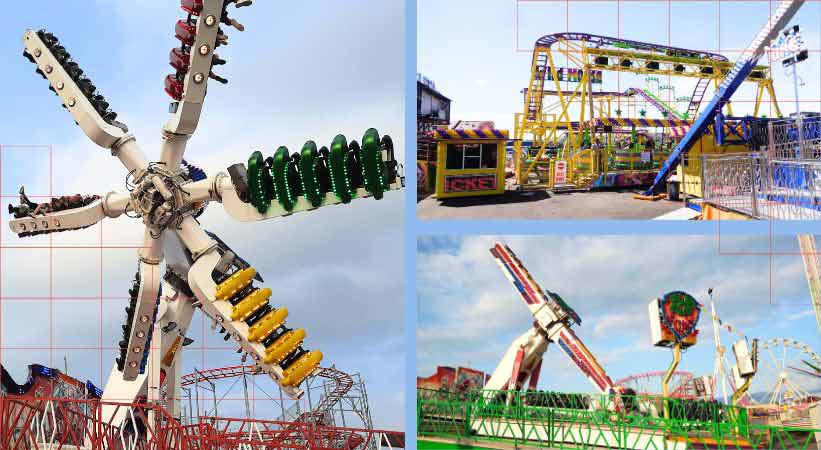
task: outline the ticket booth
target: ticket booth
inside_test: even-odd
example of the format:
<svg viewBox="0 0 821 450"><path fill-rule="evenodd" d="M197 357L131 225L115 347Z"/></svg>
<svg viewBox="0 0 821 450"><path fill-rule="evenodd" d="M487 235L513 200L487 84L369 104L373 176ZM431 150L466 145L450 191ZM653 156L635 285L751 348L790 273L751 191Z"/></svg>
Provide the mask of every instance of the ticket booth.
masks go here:
<svg viewBox="0 0 821 450"><path fill-rule="evenodd" d="M437 143L436 197L440 199L469 196L501 194L505 191L505 155L508 130L486 129L466 130L440 129L433 132Z"/></svg>

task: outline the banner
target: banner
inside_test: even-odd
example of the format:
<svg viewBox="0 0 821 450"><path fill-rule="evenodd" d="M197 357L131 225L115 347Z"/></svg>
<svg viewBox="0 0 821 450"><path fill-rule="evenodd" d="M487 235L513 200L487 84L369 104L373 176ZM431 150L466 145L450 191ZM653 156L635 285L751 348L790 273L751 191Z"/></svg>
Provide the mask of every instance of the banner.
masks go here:
<svg viewBox="0 0 821 450"><path fill-rule="evenodd" d="M579 82L582 80L584 70L575 68L556 68L558 79L558 81ZM590 73L591 82L594 84L602 84L602 71L598 70L592 70ZM552 68L547 66L547 80L554 81Z"/></svg>

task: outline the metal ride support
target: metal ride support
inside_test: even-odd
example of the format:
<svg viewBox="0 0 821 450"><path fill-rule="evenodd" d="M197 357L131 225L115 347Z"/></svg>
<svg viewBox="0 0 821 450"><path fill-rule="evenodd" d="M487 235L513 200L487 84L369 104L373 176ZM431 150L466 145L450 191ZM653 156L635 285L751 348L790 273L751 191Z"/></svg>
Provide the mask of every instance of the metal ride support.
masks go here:
<svg viewBox="0 0 821 450"><path fill-rule="evenodd" d="M278 436L285 443L301 440L298 431L303 423L326 426L350 428L350 418L345 416L352 413L357 420L354 425L357 429L372 429L373 425L364 384L358 375L350 375L333 367L319 368L315 377L308 381L304 387L308 401L309 409L293 416L289 416L283 403L280 421L288 420L291 425L284 425ZM212 387L214 405L213 414L204 414L208 416L217 416L217 398L214 381L240 377L245 384L248 378L263 374L254 366L246 365L194 371L181 377L181 387L197 386L201 382L208 382ZM380 445L377 441L371 441L363 435L364 448L375 449ZM249 412L247 388L244 388L244 398L247 412ZM315 394L312 400L311 392L319 389L319 395ZM324 381L320 386L314 384L317 380ZM190 415L196 419L200 414L199 413ZM252 419L248 413L246 419Z"/></svg>
<svg viewBox="0 0 821 450"><path fill-rule="evenodd" d="M718 86L719 80L732 70L732 64L722 55L701 51L583 33L558 33L541 37L534 46L530 78L524 97L524 112L515 119L514 141L516 173L516 181L523 188L527 188L530 176L545 159L548 146L557 144L559 131L566 130L567 138L558 159L569 159L581 150L581 136L586 132L594 138L597 132L596 127L587 123L595 118L611 118L610 106L596 105L591 98L600 94L593 91L591 75L592 71L610 71L694 78L698 81L688 108L689 118L693 117L711 79ZM581 72L576 88L569 92L563 91L560 84L561 76L553 54L557 52ZM767 67L754 65L749 81L757 82L759 86L755 107L757 111L766 91L776 106L772 81L767 75ZM535 155L529 152L530 163L525 164L522 143L528 135L532 135L533 146L538 150ZM579 109L578 121L571 119L571 105L577 105ZM555 104L547 104L545 96L555 96L559 101ZM552 89L546 90L545 82L552 79ZM552 187L552 180L539 184Z"/></svg>
<svg viewBox="0 0 821 450"><path fill-rule="evenodd" d="M755 37L751 43L739 57L717 90L713 98L663 164L651 186L644 194L649 195L654 194L666 180L671 171L677 166L682 155L686 154L714 121L716 115L720 113L723 107L728 104L732 96L738 88L753 72L757 63L774 37L785 27L803 4L805 0L782 0L766 23Z"/></svg>
<svg viewBox="0 0 821 450"><path fill-rule="evenodd" d="M664 417L668 420L670 417L669 408L665 400L669 397L669 383L679 364L681 359L681 345L677 343L673 347L673 359L662 381L662 394L665 399L664 412Z"/></svg>

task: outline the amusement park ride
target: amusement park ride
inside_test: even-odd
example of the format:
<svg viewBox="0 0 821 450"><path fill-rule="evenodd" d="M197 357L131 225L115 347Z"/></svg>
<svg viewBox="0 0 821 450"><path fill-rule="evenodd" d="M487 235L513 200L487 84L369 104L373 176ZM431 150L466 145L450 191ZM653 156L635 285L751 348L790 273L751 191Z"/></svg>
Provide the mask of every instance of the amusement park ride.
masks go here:
<svg viewBox="0 0 821 450"><path fill-rule="evenodd" d="M195 310L201 310L219 333L252 363L252 372L269 376L290 398L299 399L304 393L300 386L309 377L328 373L319 366L323 353L304 347L305 329L286 327L287 308L269 305L272 289L258 286L263 278L218 237L202 228L197 219L209 203L220 203L231 218L242 222L265 220L367 197L379 200L388 192L404 186L390 138L370 128L359 143L338 135L327 149L309 141L296 154L281 146L268 159L256 150L246 164L235 164L211 176L183 159L187 142L197 129L209 79L228 82L213 72L214 66L226 64L215 51L229 40L220 25L229 25L241 31L245 28L230 16L226 8L250 6L251 0L181 0L187 18L177 21L175 32L180 45L170 51L170 63L176 72L165 79L165 90L172 99L169 119L163 128L159 161L149 163L131 133L57 38L47 31L25 31L23 55L34 65L86 135L121 161L128 173L128 193L110 192L102 196L76 196L53 198L49 203L32 203L21 187L20 206L9 205L11 231L22 237L80 229L123 215L141 218L145 226L144 243L138 253L138 271L131 286L120 350L101 395L99 422L117 428L133 420L133 411L121 403L142 403L162 409L148 408L147 422L152 423L159 417L180 418L181 354L191 341L186 335ZM310 414L298 420L320 424L321 417ZM3 448L12 448L12 442L3 442Z"/></svg>
<svg viewBox="0 0 821 450"><path fill-rule="evenodd" d="M569 307L559 295L541 288L509 247L497 242L490 251L505 276L516 288L534 317L533 327L524 333L511 344L483 390L493 393L501 391L519 391L528 382L527 389L534 390L538 382L543 356L550 343L556 343L575 364L600 393L611 394L616 392L615 385L595 358L572 330L571 326L581 324L581 320L574 310Z"/></svg>
<svg viewBox="0 0 821 450"><path fill-rule="evenodd" d="M748 147L728 145L722 137L726 135L746 136L748 128L754 126L767 96L772 110L766 112L776 118L782 115L777 103L769 67L757 64L772 40L788 23L804 2L800 1L781 1L769 20L735 63L716 53L590 34L569 32L546 35L537 40L534 48L528 86L524 91L524 110L515 117L514 146L515 183L519 189L581 189L593 187L651 185L648 195L661 188L684 155L700 141L703 153L748 152ZM687 78L697 80L684 112L679 111L650 90L634 87L622 92L595 91L594 87L605 72L629 73L670 79ZM751 118L734 118L730 98L744 81L756 85L756 95ZM660 112L661 118L646 118L643 108L638 117L622 117L622 98L637 97ZM707 90L712 86L715 96L702 107ZM557 67L557 56L571 64L573 68ZM662 130L654 134L652 139L640 138L653 130ZM576 82L575 88L567 90L565 82ZM531 147L523 147L524 142L533 142Z"/></svg>
<svg viewBox="0 0 821 450"><path fill-rule="evenodd" d="M776 338L763 341L748 338L718 318L710 289L717 372L712 375L699 376L677 370L683 350L697 343L701 304L686 292L674 291L650 301L648 308L652 345L673 349L673 362L667 371L632 375L614 382L571 328L582 324L579 316L556 293L542 289L508 246L498 242L489 250L494 260L528 306L534 319L532 328L511 343L485 385L472 392L453 393L470 403L464 425L473 437L519 439L523 442L546 441L553 445L570 444L590 448L672 448L692 448L688 444L717 442L695 431L695 421L705 421L711 427L720 421L729 427L718 440L730 447L740 445L744 448L783 448L776 446L754 446L750 426L772 427L763 432L771 441L777 433L804 433L798 442L821 444L819 428L819 396L813 393L812 383L821 378L821 359L808 346L793 339ZM570 394L540 391L537 387L544 355L551 343L556 343L595 387L595 394ZM450 403L436 403L443 394L424 390L420 394L420 429L424 433L441 426L459 408ZM728 366L719 330L731 331L739 338L731 345L735 363ZM654 426L665 423L675 428L682 421L691 423L682 430L646 433L638 423ZM600 413L614 420L615 414L629 415L610 438L609 429L614 424L594 422ZM718 391L719 385L726 399L721 402ZM727 384L731 390L731 399L726 398ZM796 448L809 448L796 444Z"/></svg>

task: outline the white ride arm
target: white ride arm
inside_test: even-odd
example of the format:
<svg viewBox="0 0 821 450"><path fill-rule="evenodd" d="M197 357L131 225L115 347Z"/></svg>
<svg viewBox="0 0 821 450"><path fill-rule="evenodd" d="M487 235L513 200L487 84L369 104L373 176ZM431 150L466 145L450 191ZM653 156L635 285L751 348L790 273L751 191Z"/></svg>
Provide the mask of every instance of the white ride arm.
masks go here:
<svg viewBox="0 0 821 450"><path fill-rule="evenodd" d="M221 172L212 177L183 185L185 196L183 200L188 204L214 201L220 202L231 217L241 222L265 220L351 201L358 198L368 198L381 199L384 193L404 188L404 178L400 172L401 166L395 157L391 137L383 136L381 140L376 129L370 129L364 134L362 147L353 140L348 144L344 136L339 135L335 138L330 151L326 148L317 150L314 141L308 141L299 153L289 154L284 147L280 147L273 156L263 160L261 152L253 152L247 166L241 163L230 166L227 173ZM376 162L372 165L361 163L366 160ZM357 167L352 172L348 167Z"/></svg>
<svg viewBox="0 0 821 450"><path fill-rule="evenodd" d="M513 341L494 371L490 379L484 387L487 392L486 398L495 397L501 390L515 390L521 387L540 365L542 358L548 347L549 343L544 334L535 328L532 328ZM512 379L518 363L518 379Z"/></svg>
<svg viewBox="0 0 821 450"><path fill-rule="evenodd" d="M96 89L92 82L84 75L82 70L54 35L44 30L36 32L28 29L24 35L24 56L37 66L37 72L50 83L50 89L59 96L64 106L72 115L79 126L92 141L103 148L111 149L113 154L118 157L130 172L139 173L147 167L146 159L125 125L117 121L117 114L110 109L107 101Z"/></svg>
<svg viewBox="0 0 821 450"><path fill-rule="evenodd" d="M114 192L110 192L103 197L89 202L93 197L86 197L78 196L58 198L54 201L70 204L74 203L79 206L53 212L53 203L44 203L36 206L22 203L19 207L8 206L11 214L23 216L9 220L11 231L22 237L85 228L93 225L107 217L114 218L118 217L131 208L129 195Z"/></svg>
<svg viewBox="0 0 821 450"><path fill-rule="evenodd" d="M176 26L176 36L181 42L181 47L172 51L171 63L177 70L176 74L166 77L166 92L176 101L171 104L171 117L164 127L164 131L177 135L191 136L195 131L198 124L207 90L208 79L212 78L223 83L228 82L212 73L213 65L226 63L215 52L216 48L227 43L228 37L221 31L220 24L227 24L243 32L244 27L227 16L226 5L233 3L237 7L248 6L252 2L248 0L205 0L201 2L193 2L193 8L182 7L189 13L190 19L180 20ZM164 148L162 161L176 159L178 165L181 154L173 156L176 151L171 148Z"/></svg>
<svg viewBox="0 0 821 450"><path fill-rule="evenodd" d="M570 308L558 294L544 289L538 284L509 247L497 242L490 251L505 276L517 290L533 315L535 322L535 326L541 330L551 342L555 342L577 366L589 381L602 393L609 393L616 389L612 381L593 355L575 334L571 328L573 324L579 325L581 320L574 310Z"/></svg>
<svg viewBox="0 0 821 450"><path fill-rule="evenodd" d="M311 204L304 196L297 197L294 206L289 212L278 203L272 202L265 213L261 213L250 203L243 201L238 194L237 188L227 174L221 172L216 175L200 181L187 184L183 187L191 196L186 196L186 200L191 203L202 202L220 202L231 217L241 222L258 221L291 215L300 212L318 209ZM328 194L321 206L337 205L343 203L340 199L332 194ZM361 188L356 191L356 198L367 198L372 196L365 189ZM402 188L402 184L398 181L390 185L390 190L398 190Z"/></svg>
<svg viewBox="0 0 821 450"><path fill-rule="evenodd" d="M143 247L139 250L139 270L132 287L129 291L130 297L129 305L125 308L126 320L123 329L123 339L119 342L120 354L116 361L117 367L122 373L122 378L127 381L132 381L145 372L152 335L156 318L162 274L160 264L163 258L163 236L154 236L150 230L146 228Z"/></svg>
<svg viewBox="0 0 821 450"><path fill-rule="evenodd" d="M156 364L148 364L145 371L131 380L126 380L117 363L113 365L103 392L102 421L117 427L129 416L125 407L108 404L113 403L129 404L137 401L140 396L149 397L148 387L152 378L159 379L159 371L154 368L158 366L166 372L166 391L169 397L168 408L169 413L176 417L178 396L176 383L179 357L181 348L189 342L185 335L190 323L195 309L192 301L176 282L163 281L162 292L154 335L150 349L149 361L158 360Z"/></svg>
<svg viewBox="0 0 821 450"><path fill-rule="evenodd" d="M298 387L305 379L319 370L322 353L317 350L304 350L303 344L306 334L304 329L290 329L284 324L289 312L283 307L275 308L268 304L272 289L254 287L253 281L257 274L253 268L240 269L234 262L234 255L228 252L220 253L216 245L192 218L188 217L177 232L181 240L196 260L187 275L189 285L203 311L225 335L224 339L238 346L238 352L247 353L260 369L269 375L289 397L298 399L305 393Z"/></svg>

